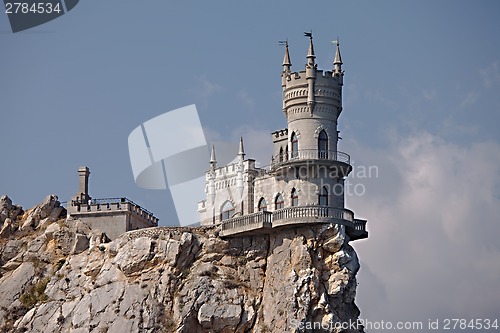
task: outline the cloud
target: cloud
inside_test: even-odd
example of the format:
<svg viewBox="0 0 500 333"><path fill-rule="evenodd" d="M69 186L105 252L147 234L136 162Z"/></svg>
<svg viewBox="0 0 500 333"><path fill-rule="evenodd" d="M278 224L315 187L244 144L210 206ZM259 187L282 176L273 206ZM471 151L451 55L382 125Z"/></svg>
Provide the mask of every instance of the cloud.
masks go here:
<svg viewBox="0 0 500 333"><path fill-rule="evenodd" d="M424 89L422 91L422 95L424 99L424 100L429 101L434 100L436 97L437 93L436 89L430 89L432 90Z"/></svg>
<svg viewBox="0 0 500 333"><path fill-rule="evenodd" d="M373 320L421 320L451 318L481 318L498 315L500 308L500 289L496 287L500 279L500 244L497 237L500 232L499 214L500 200L500 145L496 142L477 142L466 145L459 145L425 132L396 137L387 148L375 150L363 147L352 141L348 142L351 155L363 158L357 162L379 166L379 177L374 179L355 179L366 186L366 193L363 197L352 196L347 198L348 207L354 210L356 214L368 219L370 239L353 243L365 267L359 274L358 304L364 317ZM384 288L383 298L379 301L372 298L378 294L365 288Z"/></svg>
<svg viewBox="0 0 500 333"><path fill-rule="evenodd" d="M241 90L238 94L237 96L241 103L248 109L253 110L254 108L255 103L254 99L250 96L246 90Z"/></svg>
<svg viewBox="0 0 500 333"><path fill-rule="evenodd" d="M384 106L388 108L396 110L397 108L398 110L398 104L395 99L389 98L382 93L378 90L366 90L364 94L364 97L370 102L374 102L379 103Z"/></svg>
<svg viewBox="0 0 500 333"><path fill-rule="evenodd" d="M476 91L468 91L463 97L462 95L461 107L465 107L470 106L475 104L479 97L479 93Z"/></svg>
<svg viewBox="0 0 500 333"><path fill-rule="evenodd" d="M214 95L223 91L223 87L218 84L207 79L205 75L200 76L195 78L195 88L190 90L191 92L196 98L201 100L203 104L207 104L210 97Z"/></svg>
<svg viewBox="0 0 500 333"><path fill-rule="evenodd" d="M480 70L480 75L482 79L483 85L487 89L491 88L494 84L496 84L500 83L500 72L499 67L497 62L493 62L488 66L487 67Z"/></svg>

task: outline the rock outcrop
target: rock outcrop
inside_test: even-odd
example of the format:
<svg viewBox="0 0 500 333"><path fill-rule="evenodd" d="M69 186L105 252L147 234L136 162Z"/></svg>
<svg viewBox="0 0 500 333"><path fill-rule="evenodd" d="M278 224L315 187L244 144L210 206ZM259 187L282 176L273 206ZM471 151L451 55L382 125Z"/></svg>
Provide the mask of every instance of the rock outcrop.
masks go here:
<svg viewBox="0 0 500 333"><path fill-rule="evenodd" d="M221 239L216 227L189 228L161 227L128 232L110 243L105 235L77 220L56 218L59 205L46 200L43 206L53 208L28 210L18 225L26 226L0 239L0 331L59 332L174 332L182 333L229 332L363 332L363 327L343 329L336 327L335 323L355 322L360 313L354 302L356 287L356 276L359 266L356 254L350 245L343 225L319 225L278 230L273 234Z"/></svg>

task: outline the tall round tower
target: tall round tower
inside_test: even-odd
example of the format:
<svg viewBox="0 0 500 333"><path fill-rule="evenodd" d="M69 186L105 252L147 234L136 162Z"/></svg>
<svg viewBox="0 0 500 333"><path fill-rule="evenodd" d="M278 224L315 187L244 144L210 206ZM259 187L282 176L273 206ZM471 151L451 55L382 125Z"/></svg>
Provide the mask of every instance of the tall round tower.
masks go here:
<svg viewBox="0 0 500 333"><path fill-rule="evenodd" d="M349 156L337 150L338 135L337 122L342 109L342 97L343 75L339 44L336 41L336 52L333 71L326 71L318 70L315 61L315 57L312 33L305 33L309 38L309 47L306 58L305 70L298 72L291 72L291 65L288 44L286 48L282 74L283 104L283 111L287 121L287 142L275 140L275 155L273 159L273 169L279 171L284 167L288 168L293 164L315 161L315 163L319 163L337 167L338 179L346 176L351 170Z"/></svg>

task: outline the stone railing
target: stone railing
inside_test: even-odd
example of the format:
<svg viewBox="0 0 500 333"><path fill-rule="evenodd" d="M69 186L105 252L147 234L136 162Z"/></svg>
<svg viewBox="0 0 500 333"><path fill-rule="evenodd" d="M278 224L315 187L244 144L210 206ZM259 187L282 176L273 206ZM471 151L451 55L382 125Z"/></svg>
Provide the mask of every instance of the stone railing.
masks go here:
<svg viewBox="0 0 500 333"><path fill-rule="evenodd" d="M295 161L306 160L324 160L335 161L345 163L350 165L350 156L346 153L338 151L324 151L316 149L300 149L296 152L289 151L288 153L284 153L273 156L271 166L274 167L281 164Z"/></svg>
<svg viewBox="0 0 500 333"><path fill-rule="evenodd" d="M273 221L284 220L300 219L307 218L314 218L327 220L330 219L334 219L347 221L353 223L354 219L354 213L347 209L334 207L320 206L298 206L296 207L289 207L278 210L273 212Z"/></svg>
<svg viewBox="0 0 500 333"><path fill-rule="evenodd" d="M221 235L226 236L251 231L257 231L260 229L278 227L288 225L292 225L312 223L335 223L344 225L354 230L364 232L366 221L354 219L354 213L350 210L343 208L323 206L299 206L295 207L289 207L274 211L275 212L264 211L237 217L221 222Z"/></svg>
<svg viewBox="0 0 500 333"><path fill-rule="evenodd" d="M354 224L356 232L357 231L362 231L362 232L366 231L366 226L367 220L354 219Z"/></svg>
<svg viewBox="0 0 500 333"><path fill-rule="evenodd" d="M259 212L247 215L236 217L222 222L221 227L221 231L224 232L233 229L247 229L247 228L255 225L260 227L264 224L271 224L272 220L273 213L264 211Z"/></svg>

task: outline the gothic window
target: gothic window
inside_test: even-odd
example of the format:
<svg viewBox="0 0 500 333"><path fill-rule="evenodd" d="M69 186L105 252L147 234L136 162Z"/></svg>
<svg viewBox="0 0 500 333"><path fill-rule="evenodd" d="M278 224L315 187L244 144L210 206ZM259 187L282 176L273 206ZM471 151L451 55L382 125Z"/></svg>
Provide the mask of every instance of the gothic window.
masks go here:
<svg viewBox="0 0 500 333"><path fill-rule="evenodd" d="M258 209L259 213L261 211L267 211L267 203L265 199L263 198L261 198L258 205Z"/></svg>
<svg viewBox="0 0 500 333"><path fill-rule="evenodd" d="M280 147L279 156L279 162L283 162L283 147Z"/></svg>
<svg viewBox="0 0 500 333"><path fill-rule="evenodd" d="M222 211L221 216L221 220L226 220L232 218L235 212L235 210L234 206L230 201L226 201L223 205L221 211Z"/></svg>
<svg viewBox="0 0 500 333"><path fill-rule="evenodd" d="M291 206L294 206L292 207L298 206L298 196L297 192L295 188L293 188L291 194Z"/></svg>
<svg viewBox="0 0 500 333"><path fill-rule="evenodd" d="M284 208L284 200L282 195L280 194L279 193L276 197L275 202L275 208L276 210Z"/></svg>
<svg viewBox="0 0 500 333"><path fill-rule="evenodd" d="M294 131L293 133L292 131L291 140L291 158L295 158L298 157L298 138Z"/></svg>
<svg viewBox="0 0 500 333"><path fill-rule="evenodd" d="M328 157L328 137L324 129L319 133L318 140L318 149L319 159L327 159Z"/></svg>
<svg viewBox="0 0 500 333"><path fill-rule="evenodd" d="M319 205L322 206L328 206L328 191L326 187L324 185L319 194Z"/></svg>

